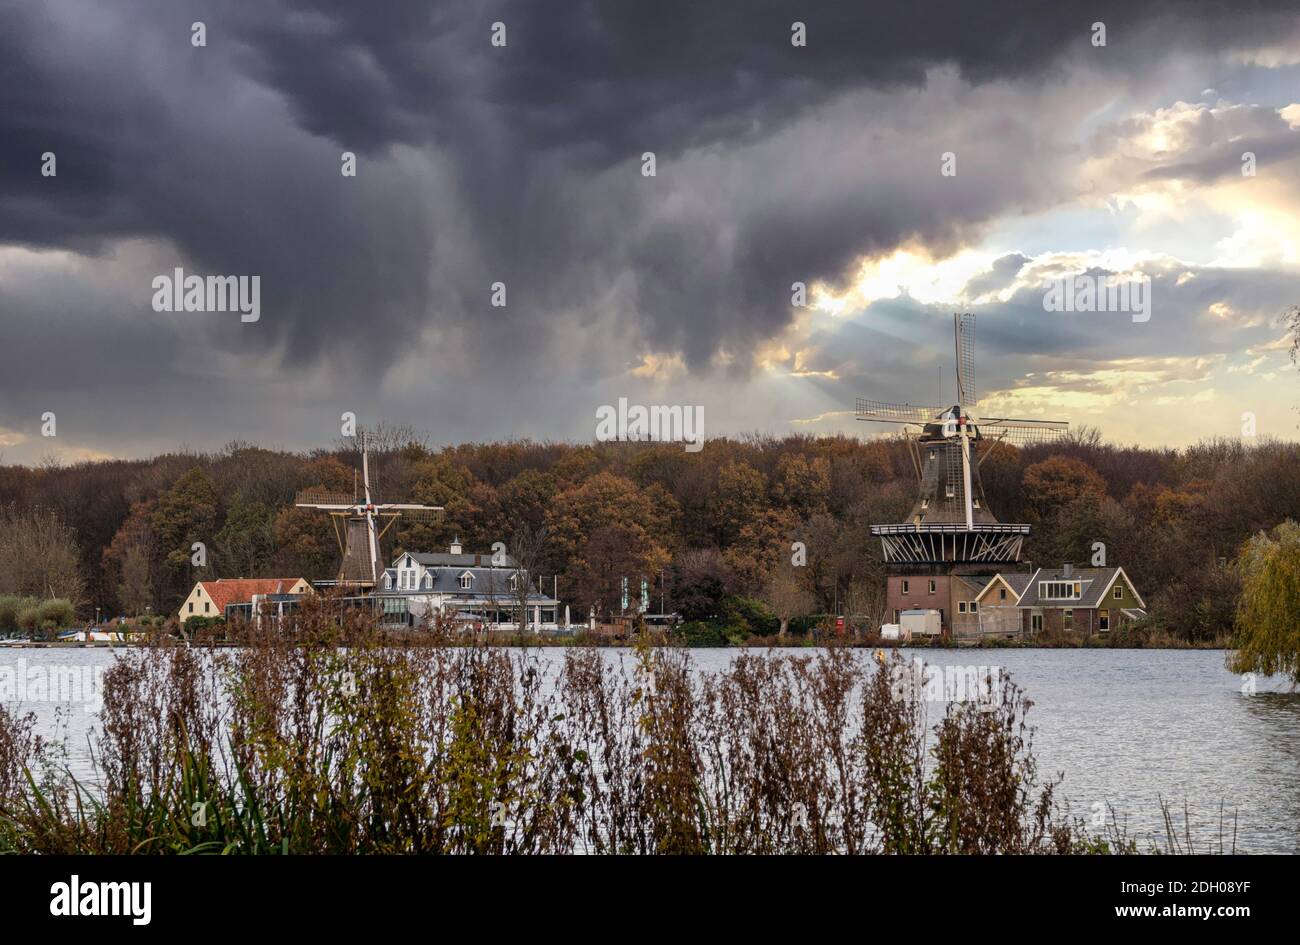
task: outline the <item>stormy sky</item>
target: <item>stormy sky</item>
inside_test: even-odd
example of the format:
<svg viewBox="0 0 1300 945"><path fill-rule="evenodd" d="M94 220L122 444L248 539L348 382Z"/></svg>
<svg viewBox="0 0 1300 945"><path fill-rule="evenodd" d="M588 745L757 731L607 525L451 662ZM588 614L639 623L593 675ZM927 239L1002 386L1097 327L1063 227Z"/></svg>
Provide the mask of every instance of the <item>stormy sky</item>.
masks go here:
<svg viewBox="0 0 1300 945"><path fill-rule="evenodd" d="M235 439L300 449L332 443L345 410L367 423L411 424L439 443L518 437L592 440L603 403L703 405L706 433L881 433L852 419L854 397L945 403L953 397L951 312L977 313L978 386L985 411L1095 425L1110 440L1178 445L1241 432L1243 412L1255 415L1259 434L1296 439L1300 388L1277 316L1300 300L1300 20L1292 3L1010 3L618 2L260 3L0 0L0 446L4 463L146 455L183 446L208 450ZM192 274L260 276L261 318L249 324L230 312L155 312L152 280L179 267ZM1044 311L1045 279L1137 272L1151 279L1151 316ZM809 285L809 305L791 305L793 282ZM343 152L356 154L356 176L341 174ZM44 413L55 413L57 435L41 436ZM806 46L791 44L794 22L806 24ZM506 284L506 306L491 305L496 282Z"/></svg>

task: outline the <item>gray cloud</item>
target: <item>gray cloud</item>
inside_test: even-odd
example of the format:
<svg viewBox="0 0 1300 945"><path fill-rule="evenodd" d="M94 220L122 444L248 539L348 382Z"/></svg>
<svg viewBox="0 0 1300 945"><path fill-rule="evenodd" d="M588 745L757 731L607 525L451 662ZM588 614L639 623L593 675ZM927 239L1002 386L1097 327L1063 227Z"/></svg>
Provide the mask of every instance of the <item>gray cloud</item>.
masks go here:
<svg viewBox="0 0 1300 945"><path fill-rule="evenodd" d="M1043 90L1065 70L1101 55L1118 83L1168 56L1207 53L1265 41L1290 19L1284 3L1230 11L1218 5L1096 3L1083 18L1055 4L890 4L858 8L819 3L384 3L139 3L64 3L0 8L0 246L69 250L101 261L71 274L28 260L14 265L26 284L0 283L6 326L22 340L0 356L10 416L25 418L53 391L77 398L97 429L132 428L136 439L198 417L234 436L250 430L295 437L312 410L399 408L435 431L535 432L546 417L585 415L602 382L647 350L676 353L699 375L724 351L742 374L748 352L788 326L791 281L841 280L856 257L916 241L939 253L960 247L1000 214L1049 205L1066 194L1053 162L1072 145L1040 121L1066 95ZM149 278L178 264L202 273L261 274L263 322L160 319L147 308ZM961 175L947 187L937 174L939 152L958 149ZM1110 45L1102 52L1087 45L1091 20L1107 21ZM498 279L509 284L509 308L490 308L487 286ZM659 177L644 180L636 169L642 150L659 155ZM188 25L199 18L208 24L208 48L191 47ZM495 50L487 41L493 20L507 23L509 47ZM356 180L338 175L341 150L361 156ZM792 20L808 23L809 49L789 46ZM58 153L59 177L39 177L39 154ZM585 421L565 420L542 431L581 436ZM66 366L54 385L44 364Z"/></svg>

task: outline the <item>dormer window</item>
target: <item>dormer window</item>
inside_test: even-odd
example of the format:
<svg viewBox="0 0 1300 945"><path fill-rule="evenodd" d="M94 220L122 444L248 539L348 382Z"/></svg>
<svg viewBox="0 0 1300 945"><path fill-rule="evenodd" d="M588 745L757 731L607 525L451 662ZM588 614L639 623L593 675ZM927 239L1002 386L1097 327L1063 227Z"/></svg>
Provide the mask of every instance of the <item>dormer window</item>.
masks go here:
<svg viewBox="0 0 1300 945"><path fill-rule="evenodd" d="M385 589L392 589L393 583L392 579L392 575L386 573L384 576L383 581Z"/></svg>
<svg viewBox="0 0 1300 945"><path fill-rule="evenodd" d="M433 579L431 573L426 572L423 579L423 587L427 590L431 590L433 585Z"/></svg>
<svg viewBox="0 0 1300 945"><path fill-rule="evenodd" d="M1074 600L1081 598L1081 582L1052 581L1050 582L1040 582L1039 591L1040 598L1045 599Z"/></svg>
<svg viewBox="0 0 1300 945"><path fill-rule="evenodd" d="M517 572L510 575L509 583L510 581L510 587L512 591L517 591L519 585Z"/></svg>
<svg viewBox="0 0 1300 945"><path fill-rule="evenodd" d="M472 583L473 577L470 572L466 571L459 576L459 587L466 590L470 589Z"/></svg>

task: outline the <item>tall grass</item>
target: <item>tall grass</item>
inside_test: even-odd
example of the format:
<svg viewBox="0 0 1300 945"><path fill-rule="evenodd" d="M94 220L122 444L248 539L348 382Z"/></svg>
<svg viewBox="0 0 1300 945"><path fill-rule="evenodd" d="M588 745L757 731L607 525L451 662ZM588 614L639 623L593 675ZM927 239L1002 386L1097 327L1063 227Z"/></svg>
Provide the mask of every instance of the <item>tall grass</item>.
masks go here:
<svg viewBox="0 0 1300 945"><path fill-rule="evenodd" d="M469 644L438 632L395 639L356 618L343 626L310 609L292 627L273 634L240 627L240 649L186 647L164 638L123 651L104 679L102 723L91 744L94 776L82 784L61 768L26 720L0 708L0 850L29 853L1048 853L1113 850L1116 845L1089 838L1056 807L1053 783L1039 784L1025 719L1030 704L1006 676L995 681L992 705L948 704L932 725L923 702L897 691L888 665L847 647L810 654L740 652L725 670L701 674L683 648L641 645L628 656L580 646L550 652Z"/></svg>

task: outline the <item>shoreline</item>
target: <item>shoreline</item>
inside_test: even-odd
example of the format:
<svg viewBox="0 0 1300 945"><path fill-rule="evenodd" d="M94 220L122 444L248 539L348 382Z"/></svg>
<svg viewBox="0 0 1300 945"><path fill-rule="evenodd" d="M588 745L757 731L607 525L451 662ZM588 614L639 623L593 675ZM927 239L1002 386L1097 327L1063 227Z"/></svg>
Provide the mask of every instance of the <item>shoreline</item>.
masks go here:
<svg viewBox="0 0 1300 945"><path fill-rule="evenodd" d="M683 646L684 649L818 649L832 647L887 650L972 649L1118 650L1218 650L1226 652L1236 648L1226 641L1209 641L1202 643L1117 644L1086 642L1038 642L1014 640L998 641L938 641L931 643L884 641L794 641L778 642L774 640L757 639L738 644L732 643L716 646ZM602 640L571 638L565 639L523 640L516 638L494 640L467 640L456 645L469 646L484 643L494 646L528 648L631 648L636 646L636 640ZM0 643L0 650L89 648L96 649L126 649L145 648L157 645L149 641L28 641ZM223 641L190 641L188 647L214 649L239 648L248 644ZM656 640L655 645L680 645L668 640ZM176 641L176 645L185 645L185 641Z"/></svg>

